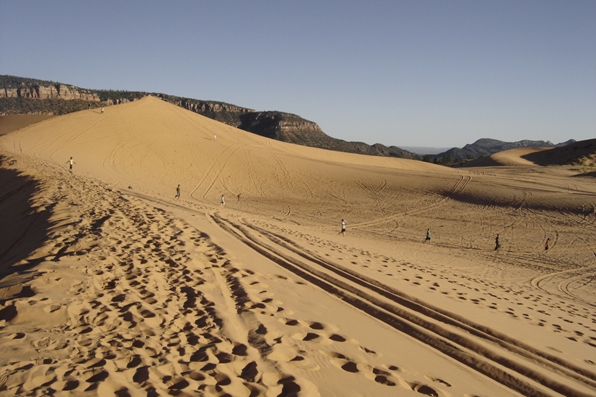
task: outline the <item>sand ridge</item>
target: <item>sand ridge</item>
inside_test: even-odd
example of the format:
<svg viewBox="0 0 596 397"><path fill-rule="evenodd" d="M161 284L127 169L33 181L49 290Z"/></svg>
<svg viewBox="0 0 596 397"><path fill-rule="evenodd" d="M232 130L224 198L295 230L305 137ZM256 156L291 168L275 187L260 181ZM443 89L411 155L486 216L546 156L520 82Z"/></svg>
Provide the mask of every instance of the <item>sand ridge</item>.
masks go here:
<svg viewBox="0 0 596 397"><path fill-rule="evenodd" d="M36 123L44 121L53 117L53 115L27 114L29 115L6 115L0 116L0 136L26 127Z"/></svg>
<svg viewBox="0 0 596 397"><path fill-rule="evenodd" d="M10 222L27 226L30 213L41 214L38 222L46 237L36 241L23 232L8 246L2 245L0 395L219 395L248 396L419 395L442 396L593 395L596 388L595 257L593 200L596 190L590 179L574 178L563 168L544 175L539 167L511 167L452 170L426 163L333 153L267 140L200 117L152 98L106 109L104 115L88 111L49 120L3 137L3 169L14 170L0 205L26 201L30 209L19 210ZM346 236L338 234L341 217L347 220ZM71 174L65 162L72 154L77 162ZM493 250L496 232L501 235L501 249ZM19 171L36 183L18 182ZM182 185L182 198L174 198L176 183ZM424 243L425 229L431 229L431 243Z"/></svg>

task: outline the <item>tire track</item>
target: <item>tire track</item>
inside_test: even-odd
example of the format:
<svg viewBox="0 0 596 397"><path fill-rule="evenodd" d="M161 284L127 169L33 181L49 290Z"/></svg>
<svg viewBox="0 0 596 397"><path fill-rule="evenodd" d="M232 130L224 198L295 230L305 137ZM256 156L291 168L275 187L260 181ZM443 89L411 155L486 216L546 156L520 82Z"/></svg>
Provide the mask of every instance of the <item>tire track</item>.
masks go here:
<svg viewBox="0 0 596 397"><path fill-rule="evenodd" d="M212 173L215 170L216 173L208 187L204 191L201 197L205 200L207 194L219 178L218 177L221 173L225 165L229 160L238 150L247 145L242 145L234 147L234 145L230 145L225 148L213 162L210 167L205 173L201 179L197 184L191 191L189 195L194 198L194 194L201 186ZM219 169L216 168L220 162L219 160L224 157L225 155L225 160L219 165ZM231 150L229 154L228 152Z"/></svg>
<svg viewBox="0 0 596 397"><path fill-rule="evenodd" d="M596 272L596 265L584 268L577 268L554 272L537 277L534 278L530 281L531 285L540 290L548 293L552 292L545 288L544 284L554 280L558 277L564 275L569 274L574 275L570 278L566 278L562 281L557 283L556 287L558 291L568 296L578 300L592 307L596 307L594 304L577 296L570 291L569 286L573 283L585 278L593 279Z"/></svg>
<svg viewBox="0 0 596 397"><path fill-rule="evenodd" d="M98 124L104 119L101 117L96 120L86 123L85 127L80 129L80 131L68 137L67 135L71 132L70 131L66 131L56 138L54 145L55 146L54 150L50 151L49 158L53 159L55 153L61 149L65 148L68 144L72 142L92 128ZM59 143L61 139L67 137L63 142Z"/></svg>
<svg viewBox="0 0 596 397"><path fill-rule="evenodd" d="M435 193L436 200L429 204L419 208L413 209L409 209L402 213L383 217L382 219L376 219L366 222L355 223L351 225L352 229L367 227L390 222L395 222L399 219L408 216L416 215L428 212L445 205L450 199L449 195L461 194L471 180L471 176L460 176L454 186L452 187L447 196L441 195ZM378 201L378 192L382 191L385 187L386 183L378 189L374 190L364 184L360 184L362 188L374 194L375 196L375 202ZM377 202L377 206L381 205Z"/></svg>
<svg viewBox="0 0 596 397"><path fill-rule="evenodd" d="M527 345L519 341L461 317L411 298L386 285L335 265L307 251L281 236L251 225L240 225L212 214L215 223L253 249L281 266L331 294L387 324L500 383L524 395L549 396L534 382L538 382L553 392L566 395L583 396L593 395L596 390L596 375L561 359ZM575 380L580 389L575 388L560 380L560 376ZM586 393L580 388L589 388L593 393ZM517 359L511 359L512 353ZM256 238L257 234L264 237Z"/></svg>

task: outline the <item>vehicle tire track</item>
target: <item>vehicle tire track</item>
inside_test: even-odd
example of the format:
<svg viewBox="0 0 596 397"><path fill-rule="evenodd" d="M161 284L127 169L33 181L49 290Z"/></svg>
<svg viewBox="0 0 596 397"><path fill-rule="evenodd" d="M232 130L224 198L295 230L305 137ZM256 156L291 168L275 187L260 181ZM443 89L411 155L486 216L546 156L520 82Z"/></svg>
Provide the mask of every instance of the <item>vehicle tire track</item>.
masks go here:
<svg viewBox="0 0 596 397"><path fill-rule="evenodd" d="M355 307L479 372L504 385L525 395L549 396L531 382L537 381L555 392L567 395L587 396L590 395L552 378L554 373L563 373L583 386L596 390L596 375L554 356L526 345L519 341L457 316L410 298L389 287L378 282L334 265L296 246L287 240L264 229L248 225L240 225L216 216L211 216L215 223L253 249L281 266ZM501 354L485 342L514 354L523 361L510 359L508 354ZM254 236L257 234L267 237L266 242ZM540 363L540 369L536 369L535 363Z"/></svg>
<svg viewBox="0 0 596 397"><path fill-rule="evenodd" d="M352 229L367 227L390 222L395 222L399 219L408 216L417 215L431 211L443 206L450 200L449 196L462 193L471 180L471 176L460 176L459 178L449 192L447 196L435 193L436 200L430 204L414 209L409 209L402 213L386 216L381 219L375 219L370 221L351 224ZM380 191L384 189L386 185L382 185L379 190L373 190L364 184L359 184L365 189L376 195Z"/></svg>
<svg viewBox="0 0 596 397"><path fill-rule="evenodd" d="M201 179L195 186L191 191L189 195L193 198L195 193L207 179L207 178L211 176L213 171L215 170L215 175L212 179L208 186L204 191L202 195L202 199L206 199L206 196L217 180L219 180L218 176L220 175L225 165L229 160L238 150L247 145L242 145L234 147L234 145L230 145L225 148L213 162L208 170L206 171ZM225 156L225 160L220 164L220 159L224 158ZM215 168L218 167L219 169Z"/></svg>
<svg viewBox="0 0 596 397"><path fill-rule="evenodd" d="M564 294L580 301L592 307L596 307L596 305L573 294L569 289L569 285L579 280L596 274L595 270L596 266L589 266L591 267L577 268L554 272L539 276L534 278L530 281L531 285L540 290L546 292L552 292L544 287L544 284L562 275L569 274L574 275L570 278L567 278L557 284L557 290Z"/></svg>

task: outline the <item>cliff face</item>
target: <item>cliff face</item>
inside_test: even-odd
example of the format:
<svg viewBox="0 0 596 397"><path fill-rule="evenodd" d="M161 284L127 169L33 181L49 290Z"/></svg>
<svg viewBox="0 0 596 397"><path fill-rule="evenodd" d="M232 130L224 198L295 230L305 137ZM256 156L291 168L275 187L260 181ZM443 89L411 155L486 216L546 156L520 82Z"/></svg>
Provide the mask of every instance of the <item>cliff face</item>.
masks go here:
<svg viewBox="0 0 596 397"><path fill-rule="evenodd" d="M253 110L229 104L223 103L200 101L182 100L178 102L178 106L180 106L186 109L194 112L203 114L208 113L228 112L235 113L244 113L253 111Z"/></svg>
<svg viewBox="0 0 596 397"><path fill-rule="evenodd" d="M280 112L251 112L239 116L240 123L237 127L241 129L274 139L287 142L302 144L306 144L323 141L329 138L320 128L316 123L303 119L296 115Z"/></svg>
<svg viewBox="0 0 596 397"><path fill-rule="evenodd" d="M208 101L187 98L183 98L161 93L152 93L152 95L165 101L184 108L193 112L205 115L212 115L218 113L227 113L238 114L250 112L254 112L254 110L222 102Z"/></svg>
<svg viewBox="0 0 596 397"><path fill-rule="evenodd" d="M97 94L78 89L76 87L68 86L63 84L47 85L41 85L35 84L33 85L22 85L18 87L3 87L0 91L0 98L16 98L39 99L58 99L71 100L75 99L95 102L99 102L100 98Z"/></svg>

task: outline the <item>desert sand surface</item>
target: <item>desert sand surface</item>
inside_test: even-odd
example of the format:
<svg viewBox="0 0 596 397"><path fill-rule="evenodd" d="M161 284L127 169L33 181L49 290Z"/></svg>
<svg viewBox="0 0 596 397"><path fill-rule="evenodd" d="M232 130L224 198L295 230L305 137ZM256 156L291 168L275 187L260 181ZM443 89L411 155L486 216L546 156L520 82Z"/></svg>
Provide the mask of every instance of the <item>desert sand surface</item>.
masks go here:
<svg viewBox="0 0 596 397"><path fill-rule="evenodd" d="M46 115L34 114L32 115L6 115L0 116L0 135L15 131L19 129L24 128L33 124L39 122L55 117L51 115Z"/></svg>
<svg viewBox="0 0 596 397"><path fill-rule="evenodd" d="M417 161L355 155L286 144L247 133L150 97L135 102L51 118L0 137L0 205L0 396L445 396L596 396L596 181L567 166L539 166L523 157L528 151L501 153L493 166L452 169ZM341 219L347 223L345 235L340 233ZM497 233L501 248L494 249ZM429 228L432 241L424 241Z"/></svg>

